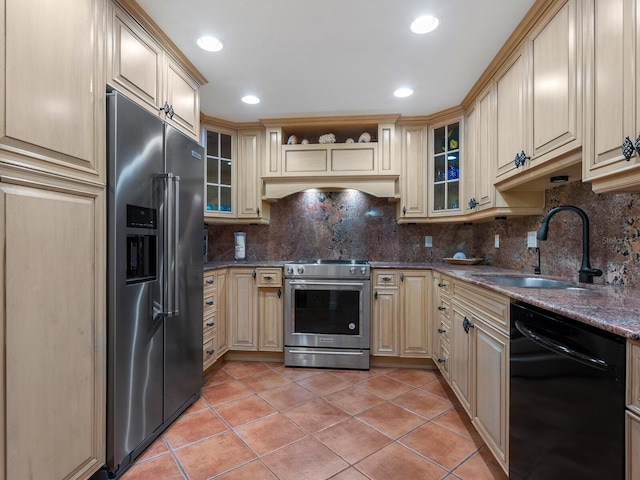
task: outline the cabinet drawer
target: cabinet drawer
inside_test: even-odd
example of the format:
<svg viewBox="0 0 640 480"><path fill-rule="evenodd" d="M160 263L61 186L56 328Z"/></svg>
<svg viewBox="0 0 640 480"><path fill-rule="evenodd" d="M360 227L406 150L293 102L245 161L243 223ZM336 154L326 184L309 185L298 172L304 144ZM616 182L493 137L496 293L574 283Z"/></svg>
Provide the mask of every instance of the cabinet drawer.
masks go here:
<svg viewBox="0 0 640 480"><path fill-rule="evenodd" d="M203 322L203 338L206 338L210 336L215 333L217 329L216 324L217 318L215 315L210 317L206 317Z"/></svg>
<svg viewBox="0 0 640 480"><path fill-rule="evenodd" d="M211 315L215 313L216 309L215 300L215 296L211 295L212 296L207 296L204 298L203 305L203 317L206 317Z"/></svg>
<svg viewBox="0 0 640 480"><path fill-rule="evenodd" d="M215 275L213 274L206 274L203 278L203 287L204 297L206 297L211 296L215 294Z"/></svg>
<svg viewBox="0 0 640 480"><path fill-rule="evenodd" d="M437 328L436 333L439 337L440 343L444 342L450 345L450 335L451 325L447 318L438 317L438 324Z"/></svg>
<svg viewBox="0 0 640 480"><path fill-rule="evenodd" d="M445 378L449 379L449 358L450 354L449 352L450 346L445 342L440 342L437 348L436 357L434 361L442 373Z"/></svg>
<svg viewBox="0 0 640 480"><path fill-rule="evenodd" d="M468 309L482 317L484 321L490 324L504 333L508 332L510 301L508 297L496 293L484 288L475 286L465 282L453 281L453 294L457 302L465 305Z"/></svg>
<svg viewBox="0 0 640 480"><path fill-rule="evenodd" d="M397 286L397 282L398 272L394 270L374 270L373 274L374 286Z"/></svg>
<svg viewBox="0 0 640 480"><path fill-rule="evenodd" d="M203 369L207 368L215 362L216 358L216 354L215 350L216 346L216 340L215 335L203 343Z"/></svg>
<svg viewBox="0 0 640 480"><path fill-rule="evenodd" d="M452 291L452 283L451 279L447 276L442 275L436 282L436 286L439 290L440 295L445 297L450 298Z"/></svg>
<svg viewBox="0 0 640 480"><path fill-rule="evenodd" d="M258 287L269 286L282 286L282 270L277 268L273 269L260 268L256 270L257 274L256 278Z"/></svg>
<svg viewBox="0 0 640 480"><path fill-rule="evenodd" d="M445 319L450 325L450 315L451 307L450 300L445 297L441 297L436 308L437 313L438 317Z"/></svg>

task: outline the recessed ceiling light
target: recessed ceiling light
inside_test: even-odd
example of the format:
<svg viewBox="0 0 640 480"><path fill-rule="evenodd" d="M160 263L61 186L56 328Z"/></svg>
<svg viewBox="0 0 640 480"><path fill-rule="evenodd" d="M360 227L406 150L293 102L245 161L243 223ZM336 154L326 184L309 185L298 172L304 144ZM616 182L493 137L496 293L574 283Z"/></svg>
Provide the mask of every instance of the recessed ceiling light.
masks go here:
<svg viewBox="0 0 640 480"><path fill-rule="evenodd" d="M247 104L251 104L251 105L260 103L260 99L257 97L253 95L247 95L241 98L242 101Z"/></svg>
<svg viewBox="0 0 640 480"><path fill-rule="evenodd" d="M397 97L404 98L402 97L407 97L413 94L413 90L409 88L403 87L405 88L400 88L395 91L394 94Z"/></svg>
<svg viewBox="0 0 640 480"><path fill-rule="evenodd" d="M411 29L414 33L421 34L428 33L436 29L439 25L439 21L436 17L429 15L424 15L426 16L421 16L415 19L411 25Z"/></svg>
<svg viewBox="0 0 640 480"><path fill-rule="evenodd" d="M204 50L212 52L216 52L222 50L224 45L220 40L214 37L208 36L201 36L197 41L197 45Z"/></svg>

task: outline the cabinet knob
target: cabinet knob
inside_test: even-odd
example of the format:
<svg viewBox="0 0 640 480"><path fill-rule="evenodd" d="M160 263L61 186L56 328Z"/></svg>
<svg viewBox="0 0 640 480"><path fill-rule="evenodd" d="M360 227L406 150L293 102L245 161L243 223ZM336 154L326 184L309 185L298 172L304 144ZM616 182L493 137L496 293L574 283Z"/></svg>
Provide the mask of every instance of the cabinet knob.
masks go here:
<svg viewBox="0 0 640 480"><path fill-rule="evenodd" d="M465 332L466 333L468 334L470 329L473 328L474 328L474 326L465 316L462 323L463 328Z"/></svg>
<svg viewBox="0 0 640 480"><path fill-rule="evenodd" d="M524 151L521 151L521 153L515 155L514 162L514 163L517 169L518 168L525 165L526 160L530 160L530 157L526 155Z"/></svg>
<svg viewBox="0 0 640 480"><path fill-rule="evenodd" d="M253 278L255 279L257 274L256 270L255 269L252 273Z"/></svg>
<svg viewBox="0 0 640 480"><path fill-rule="evenodd" d="M468 203L470 209L474 209L477 207L478 203L475 198L471 198Z"/></svg>
<svg viewBox="0 0 640 480"><path fill-rule="evenodd" d="M404 281L405 276L404 273L401 272L400 275L400 280L403 281Z"/></svg>
<svg viewBox="0 0 640 480"><path fill-rule="evenodd" d="M404 205L402 209L402 214L405 215L406 215L406 208Z"/></svg>
<svg viewBox="0 0 640 480"><path fill-rule="evenodd" d="M273 280L273 277L271 276L266 275L262 278L264 278L264 280L269 281Z"/></svg>
<svg viewBox="0 0 640 480"><path fill-rule="evenodd" d="M438 363L442 364L446 362L446 360L444 359L438 358L437 361Z"/></svg>
<svg viewBox="0 0 640 480"><path fill-rule="evenodd" d="M213 355L215 351L216 350L210 349L212 350L208 350L205 352L209 355Z"/></svg>
<svg viewBox="0 0 640 480"><path fill-rule="evenodd" d="M280 297L281 299L282 293L282 289L280 288L279 287L277 295L279 299Z"/></svg>
<svg viewBox="0 0 640 480"><path fill-rule="evenodd" d="M378 297L378 293L376 290L374 293L374 299L376 299L377 301Z"/></svg>
<svg viewBox="0 0 640 480"><path fill-rule="evenodd" d="M214 281L215 280L209 279L205 282L209 285L210 285L214 283Z"/></svg>
<svg viewBox="0 0 640 480"><path fill-rule="evenodd" d="M209 327L212 327L216 324L213 322L208 322L206 325Z"/></svg>
<svg viewBox="0 0 640 480"><path fill-rule="evenodd" d="M257 216L259 217L260 215L260 208L257 208L256 211Z"/></svg>
<svg viewBox="0 0 640 480"><path fill-rule="evenodd" d="M207 300L206 305L210 306L214 305L214 302L212 301L208 301Z"/></svg>
<svg viewBox="0 0 640 480"><path fill-rule="evenodd" d="M444 329L438 328L437 331L438 333L442 334L446 332Z"/></svg>
<svg viewBox="0 0 640 480"><path fill-rule="evenodd" d="M446 309L446 307L442 306L440 306L436 308L440 311L445 311Z"/></svg>
<svg viewBox="0 0 640 480"><path fill-rule="evenodd" d="M442 288L447 286L447 284L445 283L438 283L438 287Z"/></svg>
<svg viewBox="0 0 640 480"><path fill-rule="evenodd" d="M626 136L621 147L623 155L628 162L633 155L636 149L633 143L628 136ZM640 146L640 135L636 141L636 145Z"/></svg>

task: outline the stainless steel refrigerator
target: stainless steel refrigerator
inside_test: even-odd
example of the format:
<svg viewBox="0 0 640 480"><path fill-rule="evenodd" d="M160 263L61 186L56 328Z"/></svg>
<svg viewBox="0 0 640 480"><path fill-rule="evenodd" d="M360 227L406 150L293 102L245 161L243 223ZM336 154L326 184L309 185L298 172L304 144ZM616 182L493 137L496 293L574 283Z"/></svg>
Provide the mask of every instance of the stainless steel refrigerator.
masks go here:
<svg viewBox="0 0 640 480"><path fill-rule="evenodd" d="M107 463L101 473L106 478L115 478L183 411L198 398L202 384L203 257L202 252L204 149L156 116L143 109L121 94L115 92L107 95L108 223L108 278Z"/></svg>

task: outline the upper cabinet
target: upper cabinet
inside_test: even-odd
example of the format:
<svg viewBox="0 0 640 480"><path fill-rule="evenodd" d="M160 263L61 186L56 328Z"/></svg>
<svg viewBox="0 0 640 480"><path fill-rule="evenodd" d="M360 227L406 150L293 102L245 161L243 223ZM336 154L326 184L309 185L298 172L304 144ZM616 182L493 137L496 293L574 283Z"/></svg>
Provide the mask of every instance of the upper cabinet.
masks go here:
<svg viewBox="0 0 640 480"><path fill-rule="evenodd" d="M413 222L427 217L427 193L426 189L427 181L427 127L425 122L415 124L402 124L400 134L401 167L400 186L400 200L398 204L398 212L397 216L398 222Z"/></svg>
<svg viewBox="0 0 640 480"><path fill-rule="evenodd" d="M119 90L144 107L161 116L168 122L192 138L199 140L200 107L199 102L199 86L206 82L194 68L190 73L178 63L158 41L139 23L128 13L111 2L107 22L107 59L108 73L107 82L111 87Z"/></svg>
<svg viewBox="0 0 640 480"><path fill-rule="evenodd" d="M216 123L211 119L205 117L203 124L203 142L206 147L205 203L204 222L209 223L269 223L270 205L262 199L262 180L260 174L264 156L264 129L259 126L245 126L236 130L237 126L228 122Z"/></svg>
<svg viewBox="0 0 640 480"><path fill-rule="evenodd" d="M495 182L499 190L506 190L524 185L529 187L532 181L553 174L570 172L574 176L581 161L582 117L582 83L581 79L582 43L581 15L582 3L574 0L552 2L518 48L512 54L495 77L496 111L496 155ZM543 190L549 183L535 185Z"/></svg>
<svg viewBox="0 0 640 480"><path fill-rule="evenodd" d="M640 157L638 153L640 146L640 98L637 94L639 57L638 41L640 37L637 22L638 0L588 0L584 2L585 60L584 64L585 88L585 138L583 172L583 180L591 182L594 192L640 192ZM623 147L626 141L626 157Z"/></svg>
<svg viewBox="0 0 640 480"><path fill-rule="evenodd" d="M66 177L79 178L92 182L105 183L104 159L105 155L104 133L105 129L105 92L103 76L104 14L104 0L44 2L36 0L0 0L0 42L2 79L0 83L0 154L2 161L20 167L29 166L37 170Z"/></svg>
<svg viewBox="0 0 640 480"><path fill-rule="evenodd" d="M395 197L397 193L397 184L399 169L395 147L395 127L396 115L376 115L359 117L329 117L261 120L266 128L265 154L262 172L265 198L275 199L309 188L355 188L379 197Z"/></svg>
<svg viewBox="0 0 640 480"><path fill-rule="evenodd" d="M462 160L461 156L462 146L462 138L461 119L457 118L451 121L436 124L429 129L431 142L429 144L428 180L429 192L428 211L430 217L459 214L462 210L460 205L462 189L461 184Z"/></svg>

